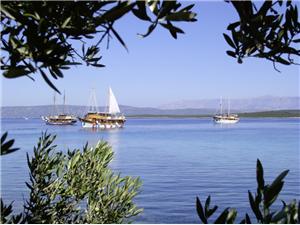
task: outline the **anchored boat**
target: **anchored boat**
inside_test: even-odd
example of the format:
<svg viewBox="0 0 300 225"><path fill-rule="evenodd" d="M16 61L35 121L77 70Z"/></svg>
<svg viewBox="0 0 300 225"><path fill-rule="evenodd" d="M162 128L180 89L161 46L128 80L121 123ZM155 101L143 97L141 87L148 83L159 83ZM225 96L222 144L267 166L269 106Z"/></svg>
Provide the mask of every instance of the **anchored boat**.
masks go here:
<svg viewBox="0 0 300 225"><path fill-rule="evenodd" d="M56 115L42 116L42 118L46 123L48 125L72 125L76 123L77 121L76 117L72 115L65 114L65 94L64 92L63 101L63 113L61 114ZM55 114L56 108L56 103L55 105L56 100L55 93L54 95L54 104L53 106L54 110L53 110Z"/></svg>
<svg viewBox="0 0 300 225"><path fill-rule="evenodd" d="M111 129L117 128L121 128L125 125L126 119L124 115L120 113L120 111L118 103L113 93L111 88L109 88L108 99L108 108L107 112L99 112L97 111L96 102L96 97L95 92L92 92L90 99L92 100L94 104L93 105L89 111L83 118L79 118L82 124L82 127L87 128Z"/></svg>
<svg viewBox="0 0 300 225"><path fill-rule="evenodd" d="M224 124L233 124L239 122L239 118L237 114L231 114L230 111L230 102L228 99L228 109L227 113L223 113L222 99L221 97L220 106L220 113L215 115L213 118L213 119L215 123Z"/></svg>

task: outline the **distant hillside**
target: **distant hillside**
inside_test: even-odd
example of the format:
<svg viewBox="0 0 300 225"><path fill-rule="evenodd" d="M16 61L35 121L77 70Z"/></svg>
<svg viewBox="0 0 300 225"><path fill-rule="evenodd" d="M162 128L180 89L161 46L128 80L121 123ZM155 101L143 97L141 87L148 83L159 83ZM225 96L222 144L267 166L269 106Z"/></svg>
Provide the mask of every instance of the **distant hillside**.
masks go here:
<svg viewBox="0 0 300 225"><path fill-rule="evenodd" d="M230 99L230 104L231 108L235 111L242 112L247 112L268 111L276 110L295 109L300 109L300 97L283 97L265 96L260 97L243 99ZM220 99L204 99L200 100L183 100L166 104L158 107L164 109L175 109L192 108L196 109L203 108L218 108L220 103ZM228 101L224 97L223 102L223 108L227 108Z"/></svg>
<svg viewBox="0 0 300 225"><path fill-rule="evenodd" d="M171 115L198 115L211 114L215 113L216 109L173 109L167 110L147 107L141 108L143 107L137 107L127 106L121 105L120 108L122 112L127 116L134 115ZM5 107L1 107L1 118L21 118L25 117L32 118L39 118L46 115L52 114L54 113L54 109L52 105L46 105L42 106L21 106ZM66 108L65 112L73 114L77 116L81 116L85 114L89 109L85 106L79 106L69 105L64 108ZM57 105L55 112L57 114L63 112L63 105ZM100 107L99 110L101 111L105 111L105 107Z"/></svg>
<svg viewBox="0 0 300 225"><path fill-rule="evenodd" d="M120 106L121 110L126 116L131 117L179 117L203 117L212 116L217 111L214 109L167 109L147 108L143 108L128 106ZM25 117L32 118L40 118L41 116L48 115L53 113L53 106L46 105L44 106L27 106L5 107L1 107L1 118L21 118ZM239 112L239 117L300 117L300 110L278 110L276 111L269 111L245 113ZM73 114L77 116L83 116L87 112L88 108L85 106L66 106L65 112ZM56 107L56 113L63 113L63 106L60 105ZM104 107L100 107L100 111L104 111L106 109Z"/></svg>
<svg viewBox="0 0 300 225"><path fill-rule="evenodd" d="M246 113L242 113L238 116L243 117L300 117L300 110L278 110L276 111L268 111L258 112Z"/></svg>
<svg viewBox="0 0 300 225"><path fill-rule="evenodd" d="M252 118L263 118L270 117L283 118L300 117L300 110L280 110L276 111L269 111L257 112L243 113L239 113L239 117L243 118L247 117ZM143 114L145 115L132 115L127 117L139 118L143 117L144 118L201 118L210 117L213 115L209 114L203 114L183 115L185 114L179 115L181 114L175 115L173 114L165 115Z"/></svg>

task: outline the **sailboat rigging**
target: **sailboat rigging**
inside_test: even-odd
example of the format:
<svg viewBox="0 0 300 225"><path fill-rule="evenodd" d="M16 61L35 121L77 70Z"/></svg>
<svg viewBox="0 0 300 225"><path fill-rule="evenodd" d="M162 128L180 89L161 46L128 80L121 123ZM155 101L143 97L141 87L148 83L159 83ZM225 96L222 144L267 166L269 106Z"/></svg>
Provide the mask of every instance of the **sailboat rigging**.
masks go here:
<svg viewBox="0 0 300 225"><path fill-rule="evenodd" d="M119 106L115 96L111 88L109 86L108 97L108 104L107 108L105 112L97 112L96 105L96 97L95 92L94 90L91 94L91 98L89 98L94 100L94 106L90 107L90 109L86 115L82 118L79 118L82 124L82 127L87 128L95 128L106 129L121 128L123 127L126 121L125 115L121 114Z"/></svg>
<svg viewBox="0 0 300 225"><path fill-rule="evenodd" d="M72 115L69 115L65 113L65 100L66 100L65 96L65 92L64 91L63 102L63 113L61 114L55 115L57 110L56 105L56 97L54 93L53 102L54 100L53 109L53 115L46 116L42 116L42 120L44 120L45 121L47 125L72 125L76 123L77 121L76 117Z"/></svg>
<svg viewBox="0 0 300 225"><path fill-rule="evenodd" d="M220 113L215 115L213 118L213 119L215 123L226 124L233 124L239 122L239 118L237 114L231 114L230 111L230 101L228 98L228 104L227 113L223 113L223 108L222 99L221 97L220 104Z"/></svg>

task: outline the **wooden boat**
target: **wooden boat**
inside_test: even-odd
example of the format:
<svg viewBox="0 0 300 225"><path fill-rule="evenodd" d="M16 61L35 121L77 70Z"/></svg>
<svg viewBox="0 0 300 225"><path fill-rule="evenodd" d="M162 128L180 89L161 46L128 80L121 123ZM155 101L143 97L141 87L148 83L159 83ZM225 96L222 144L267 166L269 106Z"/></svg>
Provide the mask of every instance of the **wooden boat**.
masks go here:
<svg viewBox="0 0 300 225"><path fill-rule="evenodd" d="M121 128L125 125L126 119L124 115L120 113L120 111L119 106L111 88L109 88L108 105L108 111L106 112L97 112L95 92L92 92L91 98L90 99L94 100L94 104L93 105L94 109L90 110L83 118L79 118L82 124L82 127L86 128L107 129Z"/></svg>
<svg viewBox="0 0 300 225"><path fill-rule="evenodd" d="M77 118L75 116L71 115L65 114L65 94L64 92L63 103L63 113L61 114L56 115L42 116L42 120L44 120L47 125L72 125L76 123L77 122ZM54 97L54 112L56 111L55 98L55 94Z"/></svg>
<svg viewBox="0 0 300 225"><path fill-rule="evenodd" d="M61 115L49 116L42 116L42 118L46 123L48 125L72 125L76 123L77 121L76 117L69 115L63 114L59 114Z"/></svg>

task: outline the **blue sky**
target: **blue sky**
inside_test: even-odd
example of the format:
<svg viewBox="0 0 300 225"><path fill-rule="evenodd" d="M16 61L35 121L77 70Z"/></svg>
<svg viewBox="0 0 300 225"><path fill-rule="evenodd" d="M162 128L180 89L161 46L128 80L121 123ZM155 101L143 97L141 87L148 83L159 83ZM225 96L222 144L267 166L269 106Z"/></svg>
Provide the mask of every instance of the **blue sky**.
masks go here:
<svg viewBox="0 0 300 225"><path fill-rule="evenodd" d="M218 98L222 96L232 98L240 98L255 97L264 95L285 96L299 96L299 66L284 66L278 65L279 73L274 70L272 63L265 60L251 59L246 59L243 64L239 64L225 53L229 48L224 39L222 33L226 32L228 24L237 20L237 15L231 5L223 2L203 2L197 3L194 9L198 14L198 21L194 23L179 23L175 25L183 29L185 34L179 36L177 40L173 39L166 29L160 28L156 29L149 37L143 39L137 36L137 33L145 33L149 24L139 21L132 16L126 16L120 19L116 27L129 48L128 53L115 39L111 41L109 50L107 51L104 43L102 49L103 58L101 62L107 66L103 68L97 68L82 66L75 67L65 72L65 79L55 80L55 84L61 91L66 90L67 104L86 105L88 101L90 90L95 87L99 106L106 104L107 88L111 86L120 104L136 106L156 106L174 101L188 99L192 100L197 99ZM2 105L43 105L52 103L53 92L39 76L35 76L36 81L34 82L27 78L13 79L9 80L1 77L2 85Z"/></svg>

